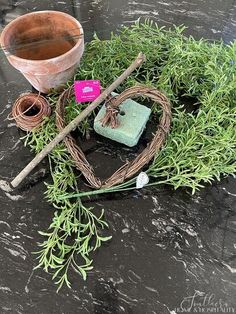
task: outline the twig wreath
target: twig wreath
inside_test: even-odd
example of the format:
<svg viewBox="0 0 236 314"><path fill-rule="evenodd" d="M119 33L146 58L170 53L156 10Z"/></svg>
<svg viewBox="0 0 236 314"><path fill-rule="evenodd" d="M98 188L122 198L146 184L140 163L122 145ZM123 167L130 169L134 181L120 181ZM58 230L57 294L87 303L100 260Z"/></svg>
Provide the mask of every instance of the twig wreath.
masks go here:
<svg viewBox="0 0 236 314"><path fill-rule="evenodd" d="M152 140L142 152L132 161L128 161L123 165L110 177L103 181L96 177L93 168L86 158L86 157L81 149L76 143L73 137L70 135L65 138L64 142L74 162L77 169L81 171L88 182L92 187L97 189L110 187L124 182L126 179L131 177L135 174L153 159L154 155L158 152L164 143L167 135L169 133L171 121L171 106L167 97L157 89L143 86L135 86L126 90L116 97L107 101L107 111L103 121L106 125L109 120L113 118L113 121L118 112L117 108L127 99L133 97L144 96L149 98L153 101L161 106L163 112L156 132ZM56 124L60 132L65 126L65 106L72 96L74 96L74 91L73 86L63 92L59 98L56 107Z"/></svg>

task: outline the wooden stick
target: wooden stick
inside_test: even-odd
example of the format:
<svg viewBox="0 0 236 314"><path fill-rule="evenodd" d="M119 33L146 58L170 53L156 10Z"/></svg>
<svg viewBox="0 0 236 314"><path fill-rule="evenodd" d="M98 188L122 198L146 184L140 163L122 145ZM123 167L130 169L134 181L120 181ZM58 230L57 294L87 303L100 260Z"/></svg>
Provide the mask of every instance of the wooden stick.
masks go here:
<svg viewBox="0 0 236 314"><path fill-rule="evenodd" d="M13 188L16 188L26 177L42 160L46 156L53 150L55 146L65 138L71 131L75 129L80 122L86 117L100 104L109 96L111 92L115 90L130 74L145 61L145 56L143 53L139 53L139 54L135 60L116 80L93 102L65 127L39 154L38 153L35 157L10 183Z"/></svg>

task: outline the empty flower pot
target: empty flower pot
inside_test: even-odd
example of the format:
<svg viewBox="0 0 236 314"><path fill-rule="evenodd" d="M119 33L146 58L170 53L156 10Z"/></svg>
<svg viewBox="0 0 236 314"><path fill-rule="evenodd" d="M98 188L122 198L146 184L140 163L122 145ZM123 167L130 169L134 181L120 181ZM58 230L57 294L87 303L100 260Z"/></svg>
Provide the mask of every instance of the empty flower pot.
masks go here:
<svg viewBox="0 0 236 314"><path fill-rule="evenodd" d="M66 13L55 11L40 11L22 15L11 22L4 28L0 39L1 45L10 63L25 76L28 81L40 92L47 93L52 89L58 89L64 85L68 80L72 78L83 54L84 48L84 39L82 26L76 19Z"/></svg>

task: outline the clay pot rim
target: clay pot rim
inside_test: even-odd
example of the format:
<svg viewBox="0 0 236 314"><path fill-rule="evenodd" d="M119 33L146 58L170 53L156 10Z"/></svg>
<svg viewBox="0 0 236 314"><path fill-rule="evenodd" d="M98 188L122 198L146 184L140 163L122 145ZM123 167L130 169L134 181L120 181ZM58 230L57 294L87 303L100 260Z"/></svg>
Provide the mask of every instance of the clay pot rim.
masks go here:
<svg viewBox="0 0 236 314"><path fill-rule="evenodd" d="M7 49L5 49L5 53L9 53L9 54L11 58L12 59L16 61L27 61L27 63L29 63L33 65L36 65L43 62L56 62L60 61L66 57L64 56L68 56L76 50L78 46L80 46L83 40L84 34L82 26L78 20L72 16L68 14L61 11L49 10L40 10L42 11L38 11L27 13L18 17L5 26L5 27L2 32L0 38L0 43L4 50L4 48L5 36L9 29L10 29L21 20L22 20L27 16L38 14L44 14L51 13L61 15L68 19L69 19L77 24L80 31L81 38L79 38L75 45L69 50L65 53L56 57L48 59L36 60L27 59L21 58L15 55L10 53Z"/></svg>

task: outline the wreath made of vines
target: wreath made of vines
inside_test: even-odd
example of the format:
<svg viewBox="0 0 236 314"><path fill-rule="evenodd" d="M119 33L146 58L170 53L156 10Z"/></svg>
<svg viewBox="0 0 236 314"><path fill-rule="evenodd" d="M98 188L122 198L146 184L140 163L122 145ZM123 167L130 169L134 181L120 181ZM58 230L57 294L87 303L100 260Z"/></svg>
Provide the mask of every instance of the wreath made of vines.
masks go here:
<svg viewBox="0 0 236 314"><path fill-rule="evenodd" d="M117 116L119 112L119 106L127 99L142 96L148 97L154 102L159 104L162 109L162 114L155 134L144 150L134 159L125 163L113 174L108 178L102 181L100 178L96 177L92 166L87 160L85 155L72 136L70 134L63 140L74 162L76 168L83 174L90 186L96 189L110 187L124 182L128 178L132 177L141 169L152 160L156 153L161 149L170 130L171 118L171 106L167 97L157 89L143 86L134 86L126 90L116 97L109 97L106 101L106 113L101 122L104 127L119 127ZM65 107L66 105L74 95L73 85L62 93L59 98L56 107L56 124L59 131L62 131L65 126Z"/></svg>

